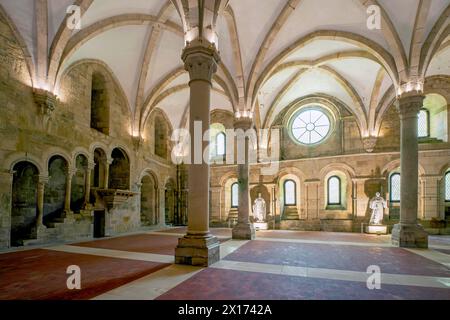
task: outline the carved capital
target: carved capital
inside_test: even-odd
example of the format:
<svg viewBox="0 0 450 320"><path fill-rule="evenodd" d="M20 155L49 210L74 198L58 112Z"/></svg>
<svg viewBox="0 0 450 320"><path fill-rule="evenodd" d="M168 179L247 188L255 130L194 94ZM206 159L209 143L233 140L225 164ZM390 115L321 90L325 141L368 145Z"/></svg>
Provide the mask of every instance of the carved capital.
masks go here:
<svg viewBox="0 0 450 320"><path fill-rule="evenodd" d="M38 183L39 185L43 185L47 184L49 180L49 176L45 175L39 175L38 178Z"/></svg>
<svg viewBox="0 0 450 320"><path fill-rule="evenodd" d="M85 169L90 171L95 169L96 164L95 162L91 162L89 161Z"/></svg>
<svg viewBox="0 0 450 320"><path fill-rule="evenodd" d="M396 102L396 107L401 119L412 118L416 117L423 106L423 102L425 98L424 96L419 94L413 93L406 93L399 97Z"/></svg>
<svg viewBox="0 0 450 320"><path fill-rule="evenodd" d="M220 58L219 54L216 49L215 45L211 43L205 39L197 39L193 41L188 43L187 44L183 51L182 58L185 63L185 69L189 72L190 76L190 81L206 81L210 83L214 74L217 70L217 66L220 62Z"/></svg>
<svg viewBox="0 0 450 320"><path fill-rule="evenodd" d="M362 139L363 145L366 152L371 153L372 153L375 147L377 142L377 138L375 137L366 137Z"/></svg>
<svg viewBox="0 0 450 320"><path fill-rule="evenodd" d="M234 128L237 129L241 129L245 131L251 129L253 126L253 119L247 117L245 118L235 118L234 123Z"/></svg>

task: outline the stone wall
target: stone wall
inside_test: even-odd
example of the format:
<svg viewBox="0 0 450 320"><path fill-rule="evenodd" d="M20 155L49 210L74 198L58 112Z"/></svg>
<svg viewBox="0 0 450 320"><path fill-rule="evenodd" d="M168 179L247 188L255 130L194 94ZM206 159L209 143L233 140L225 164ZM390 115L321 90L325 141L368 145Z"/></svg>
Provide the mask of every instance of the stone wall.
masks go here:
<svg viewBox="0 0 450 320"><path fill-rule="evenodd" d="M0 248L10 247L11 230L13 170L15 164L26 161L36 166L38 172L35 178L44 181L44 193L48 203L45 207L48 212L50 203L58 205L57 211L61 212L64 208L66 192L66 181L71 180L71 200L78 201L82 198L85 186L87 169L77 167L77 156L82 155L88 160L81 167L90 166L92 180L93 177L94 150L101 149L105 156L104 167L113 164L113 150L117 148L126 153L128 173L120 163L118 177L120 188L127 187L135 195L117 207L107 210L109 232L115 234L132 231L140 228L140 192L139 185L145 173L152 172L157 180L158 192L163 191L166 181L170 178L175 179L176 169L168 160L154 155L154 150L148 146L149 137L145 135L141 141L136 140L132 135L130 106L122 89L111 70L102 61L90 60L78 61L68 68L59 80L57 87L58 98L53 112L49 112L50 117L45 117L36 103L31 79L22 50L6 22L1 16L0 21L0 184ZM53 239L74 239L89 236L92 230L92 210L81 213L75 212L75 222L71 218L64 215L62 220L45 231L38 234L44 242ZM64 179L49 166L51 157L59 157L66 162L67 168L58 170L65 173ZM164 224L164 201L157 206L158 222ZM92 129L91 108L92 101L101 107L94 116L96 124ZM36 219L38 209L34 207L34 214ZM112 175L116 173L113 165ZM66 179L70 175L72 179Z"/></svg>

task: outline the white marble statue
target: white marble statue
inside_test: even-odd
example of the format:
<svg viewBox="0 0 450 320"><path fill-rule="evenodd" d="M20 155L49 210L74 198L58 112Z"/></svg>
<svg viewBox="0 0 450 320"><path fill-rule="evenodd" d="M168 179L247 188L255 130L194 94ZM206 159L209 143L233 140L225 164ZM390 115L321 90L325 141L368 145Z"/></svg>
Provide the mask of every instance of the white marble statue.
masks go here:
<svg viewBox="0 0 450 320"><path fill-rule="evenodd" d="M253 215L255 219L256 222L265 222L266 218L266 205L265 201L262 197L261 193L259 193L257 199L255 199L253 207Z"/></svg>
<svg viewBox="0 0 450 320"><path fill-rule="evenodd" d="M381 193L377 192L375 197L370 200L370 208L372 211L372 215L370 220L370 224L373 225L382 225L382 223L384 216L384 211L387 207L387 203L385 199L381 197Z"/></svg>

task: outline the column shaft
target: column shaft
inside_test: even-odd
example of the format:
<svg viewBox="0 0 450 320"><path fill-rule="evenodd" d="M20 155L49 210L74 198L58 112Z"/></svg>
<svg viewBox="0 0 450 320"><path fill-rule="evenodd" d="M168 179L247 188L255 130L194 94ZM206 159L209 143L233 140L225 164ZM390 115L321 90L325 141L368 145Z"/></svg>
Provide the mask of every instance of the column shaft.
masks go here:
<svg viewBox="0 0 450 320"><path fill-rule="evenodd" d="M87 169L86 167L85 178L85 205L89 204L90 200L91 179L91 173L92 171L90 167L88 167Z"/></svg>
<svg viewBox="0 0 450 320"><path fill-rule="evenodd" d="M73 177L71 172L69 172L66 180L66 184L65 203L65 212L68 213L71 211L71 202L72 178Z"/></svg>
<svg viewBox="0 0 450 320"><path fill-rule="evenodd" d="M420 95L407 94L397 100L397 108L400 114L401 128L401 148L400 152L401 162L401 193L400 216L400 223L394 226L392 233L392 243L401 247L417 247L424 248L428 247L428 236L421 226L417 225L418 206L418 114L423 104L424 97Z"/></svg>
<svg viewBox="0 0 450 320"><path fill-rule="evenodd" d="M212 76L216 72L219 59L215 46L204 39L196 39L188 43L183 52L182 58L185 63L185 67L190 76L190 120L189 125L191 137L191 161L194 161L189 165L188 222L188 231L186 236L180 239L175 252L175 263L201 266L208 266L220 260L219 241L209 233L209 164L203 161L203 153L209 142L203 141L203 134L209 129L210 109L210 97ZM202 137L195 137L195 125L202 127L201 131Z"/></svg>
<svg viewBox="0 0 450 320"><path fill-rule="evenodd" d="M232 235L233 239L254 240L255 238L255 230L253 224L249 220L250 205L249 202L249 138L245 133L245 131L251 129L252 125L252 121L248 118L237 120L235 124L235 129L241 129L244 136L242 137L238 137L238 139L244 139L244 150L238 150L238 152L244 152L245 162L238 164L238 183L239 187L238 204L239 205L238 212L238 224L233 229Z"/></svg>
<svg viewBox="0 0 450 320"><path fill-rule="evenodd" d="M37 229L38 229L43 226L44 208L44 200L45 182L41 180L38 182L37 191L37 218L36 225Z"/></svg>

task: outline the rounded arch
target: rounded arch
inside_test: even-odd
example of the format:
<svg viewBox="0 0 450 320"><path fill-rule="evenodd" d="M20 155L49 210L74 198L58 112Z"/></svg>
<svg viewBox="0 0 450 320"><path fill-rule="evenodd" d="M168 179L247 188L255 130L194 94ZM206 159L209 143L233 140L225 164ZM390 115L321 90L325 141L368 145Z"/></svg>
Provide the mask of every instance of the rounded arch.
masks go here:
<svg viewBox="0 0 450 320"><path fill-rule="evenodd" d="M130 190L131 178L131 163L130 158L126 151L119 147L117 147L112 150L111 155L111 163L109 166L109 181L108 185L110 189Z"/></svg>
<svg viewBox="0 0 450 320"><path fill-rule="evenodd" d="M66 161L68 168L73 168L74 164L71 154L62 149L54 147L48 150L44 153L44 157L46 165L48 166L52 158L57 156L62 158Z"/></svg>
<svg viewBox="0 0 450 320"><path fill-rule="evenodd" d="M387 177L393 172L397 170L400 172L401 160L399 159L395 159L397 160L394 160L385 165L381 171L381 173L382 175ZM422 176L426 174L426 172L423 166L422 166L419 161L418 167L419 165L419 176Z"/></svg>
<svg viewBox="0 0 450 320"><path fill-rule="evenodd" d="M292 175L296 176L299 180L299 182L303 183L306 179L306 177L304 173L299 169L295 167L285 167L280 170L277 177L276 182L277 185L281 183L280 182L285 176Z"/></svg>
<svg viewBox="0 0 450 320"><path fill-rule="evenodd" d="M58 61L58 66L51 70L57 74L50 73L49 77L52 79L58 78L62 67L67 60L84 44L101 34L112 29L125 26L146 24L153 25L157 23L159 27L172 32L181 36L183 36L182 30L174 23L169 21L165 23L161 23L156 17L146 14L123 14L117 16L109 17L103 20L98 21L79 32L68 40L64 48L61 53L60 59Z"/></svg>
<svg viewBox="0 0 450 320"><path fill-rule="evenodd" d="M83 147L76 147L72 152L72 158L71 156L72 162L72 163L76 164L76 158L80 155L84 156L87 160L91 162L93 161L92 157L92 153L87 149Z"/></svg>
<svg viewBox="0 0 450 320"><path fill-rule="evenodd" d="M48 171L45 165L43 165L43 161L38 157L32 154L21 152L14 152L6 157L3 161L2 163L2 167L6 170L13 172L13 170L14 166L20 162L29 162L35 166L37 168L40 175L45 175Z"/></svg>
<svg viewBox="0 0 450 320"><path fill-rule="evenodd" d="M150 168L146 168L142 170L139 176L138 181L140 182L147 176L153 179L158 186L160 185L159 183L160 179L159 179L157 174L153 171L154 170ZM171 177L167 178L170 179L170 178Z"/></svg>
<svg viewBox="0 0 450 320"><path fill-rule="evenodd" d="M61 86L66 76L73 70L80 66L87 65L93 68L92 72L97 72L101 74L106 77L106 79L111 81L105 81L109 92L114 92L113 88L111 88L110 82L119 90L121 99L126 103L129 121L132 122L132 113L129 101L125 92L119 80L113 71L106 62L98 59L83 59L76 61L64 70L64 72L58 75L55 86L55 93L61 93Z"/></svg>
<svg viewBox="0 0 450 320"><path fill-rule="evenodd" d="M356 173L354 169L348 165L344 163L333 163L327 165L320 170L319 176L322 181L326 179L329 174L334 171L339 171L343 173L347 176L348 180L351 181L355 176L356 178Z"/></svg>
<svg viewBox="0 0 450 320"><path fill-rule="evenodd" d="M233 179L238 179L238 176L236 172L229 172L225 174L219 179L219 185L223 187L228 180Z"/></svg>
<svg viewBox="0 0 450 320"><path fill-rule="evenodd" d="M103 151L106 154L110 153L109 150L108 146L102 142L96 141L92 143L89 148L89 154L93 155L92 154L96 151L95 150L99 149Z"/></svg>
<svg viewBox="0 0 450 320"><path fill-rule="evenodd" d="M450 160L448 163L444 165L440 168L439 175L443 176L450 171Z"/></svg>

